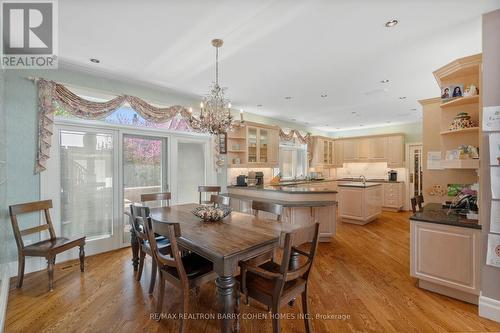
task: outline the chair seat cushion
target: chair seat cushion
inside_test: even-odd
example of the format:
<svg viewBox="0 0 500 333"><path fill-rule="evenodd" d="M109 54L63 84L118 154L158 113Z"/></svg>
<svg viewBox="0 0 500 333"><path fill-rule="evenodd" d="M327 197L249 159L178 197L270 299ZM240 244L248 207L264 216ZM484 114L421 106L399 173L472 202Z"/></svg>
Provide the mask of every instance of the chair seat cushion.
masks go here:
<svg viewBox="0 0 500 333"><path fill-rule="evenodd" d="M157 245L159 250L162 254L166 255L170 253L170 241L166 238L164 238L160 240L157 240ZM148 254L150 255L152 254L150 244L148 241L144 241L142 245L143 250Z"/></svg>
<svg viewBox="0 0 500 333"><path fill-rule="evenodd" d="M56 254L67 250L71 248L85 244L85 236L81 237L70 238L62 237L57 237L53 239L49 239L34 243L25 247L24 248L24 253L29 256L44 256L47 254Z"/></svg>
<svg viewBox="0 0 500 333"><path fill-rule="evenodd" d="M270 304L275 286L278 281L264 278L247 270L246 279L246 286L248 291L248 295L259 300L265 299L266 303ZM283 299L290 299L304 290L306 284L306 280L300 277L285 283L281 297ZM272 261L269 261L259 266L259 267L268 271L279 273L280 271L280 265ZM240 284L242 278L240 274Z"/></svg>
<svg viewBox="0 0 500 333"><path fill-rule="evenodd" d="M190 253L182 257L183 266L187 276L191 280L209 273L213 270L213 264L208 260L194 253ZM173 276L179 278L176 268L172 267L164 267L163 269L168 273Z"/></svg>

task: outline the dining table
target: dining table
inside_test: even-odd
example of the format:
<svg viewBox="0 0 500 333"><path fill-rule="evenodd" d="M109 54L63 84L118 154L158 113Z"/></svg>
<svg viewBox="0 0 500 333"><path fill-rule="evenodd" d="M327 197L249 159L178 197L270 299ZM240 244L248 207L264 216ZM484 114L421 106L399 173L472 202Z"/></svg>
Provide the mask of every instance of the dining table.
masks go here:
<svg viewBox="0 0 500 333"><path fill-rule="evenodd" d="M235 276L238 270L238 263L243 260L251 259L274 250L280 243L283 233L293 231L297 226L268 219L249 214L237 212L232 212L221 220L216 222L205 222L191 212L198 206L198 204L183 204L166 207L151 208L150 213L155 234L167 236L167 225L173 223L178 224L180 228L180 235L177 239L178 244L184 249L195 253L211 261L217 276L215 283L219 301L220 310L218 318L220 318L220 331L225 333L231 332L239 317L235 310L235 295L236 281Z"/></svg>

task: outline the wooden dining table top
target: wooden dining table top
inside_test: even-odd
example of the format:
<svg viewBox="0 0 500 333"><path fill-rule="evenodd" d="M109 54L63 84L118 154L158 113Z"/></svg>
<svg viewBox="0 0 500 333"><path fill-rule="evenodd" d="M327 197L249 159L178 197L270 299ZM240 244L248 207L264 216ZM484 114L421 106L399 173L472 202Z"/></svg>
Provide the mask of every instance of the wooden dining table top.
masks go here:
<svg viewBox="0 0 500 333"><path fill-rule="evenodd" d="M169 223L178 223L181 235L178 239L178 243L183 247L204 256L216 264L221 261L227 261L234 257L233 265L238 260L243 260L253 257L260 249L276 247L279 243L282 232L292 231L295 227L291 225L276 221L257 217L253 215L237 212L233 212L220 221L216 222L204 222L193 214L192 210L200 205L197 204L184 204L167 207L151 208L150 213L155 233L166 236L166 230L165 226ZM219 270L223 270L222 274L235 267L219 267Z"/></svg>

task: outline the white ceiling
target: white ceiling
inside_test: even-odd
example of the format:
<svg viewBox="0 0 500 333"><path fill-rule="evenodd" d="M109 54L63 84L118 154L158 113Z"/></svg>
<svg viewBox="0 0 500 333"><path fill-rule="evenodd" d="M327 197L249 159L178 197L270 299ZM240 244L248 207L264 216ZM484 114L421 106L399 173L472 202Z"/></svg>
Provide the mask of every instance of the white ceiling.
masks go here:
<svg viewBox="0 0 500 333"><path fill-rule="evenodd" d="M422 112L416 100L438 96L439 90L431 72L455 58L481 52L481 14L500 7L500 0L377 0L341 0L262 0L240 1L223 0L147 1L128 0L100 1L59 0L60 57L64 62L159 85L197 96L205 95L214 74L214 50L210 43L212 38L223 38L225 42L220 55L221 85L228 87L227 93L234 106L250 112L285 120L295 119L301 124L327 131L384 125L419 121ZM386 28L383 23L396 17L400 22L395 28ZM89 58L99 58L100 64L89 63ZM382 84L382 79L389 79L390 83ZM293 96L289 101L284 96Z"/></svg>

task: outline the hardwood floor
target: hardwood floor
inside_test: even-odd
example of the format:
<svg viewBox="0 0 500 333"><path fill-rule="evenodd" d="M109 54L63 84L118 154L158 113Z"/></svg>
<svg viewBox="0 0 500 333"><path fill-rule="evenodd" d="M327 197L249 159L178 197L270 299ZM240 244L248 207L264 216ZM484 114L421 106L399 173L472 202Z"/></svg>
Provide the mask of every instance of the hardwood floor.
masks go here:
<svg viewBox="0 0 500 333"><path fill-rule="evenodd" d="M476 306L419 289L415 286L416 280L409 277L409 232L408 213L385 213L376 221L364 226L339 223L335 240L329 244L321 243L310 281L310 304L313 317L314 332L479 332L491 331L500 332L500 324L478 317ZM47 272L38 272L26 276L22 290L15 290L15 278L11 282L5 332L177 332L179 321L163 319L159 324L148 317L154 308L155 298L148 295L148 278L151 265L147 262L141 283L135 281L131 261L131 253L129 248L86 258L86 273L80 273L78 261L56 264L54 292L47 293ZM190 312L193 317L215 316L215 318L190 320L187 332L218 332L217 308L214 283L203 286L198 298L192 297L190 301ZM271 332L271 319L242 319L242 332ZM174 288L168 286L163 312L173 315L178 307L180 296ZM282 319L283 332L304 332L303 322L300 318ZM242 315L246 317L268 314L265 308L251 301L250 306L242 305ZM292 307L282 307L283 316L296 316L300 311L300 300ZM329 318L316 320L316 314Z"/></svg>

